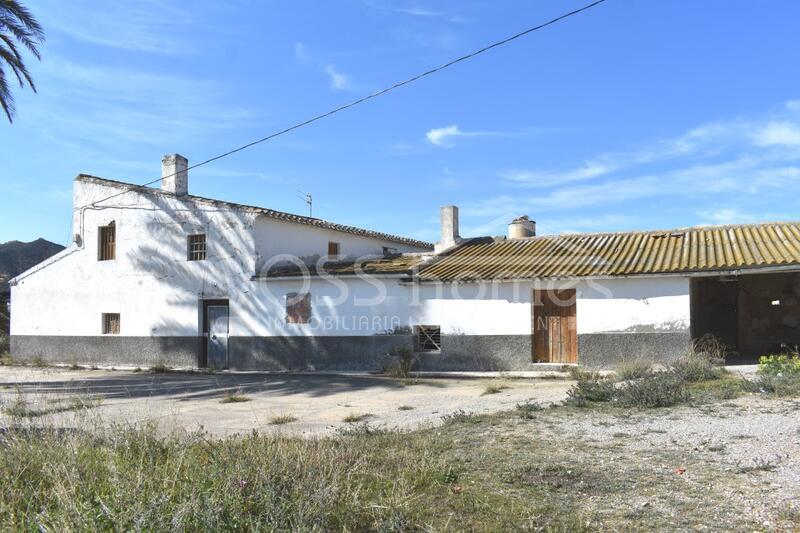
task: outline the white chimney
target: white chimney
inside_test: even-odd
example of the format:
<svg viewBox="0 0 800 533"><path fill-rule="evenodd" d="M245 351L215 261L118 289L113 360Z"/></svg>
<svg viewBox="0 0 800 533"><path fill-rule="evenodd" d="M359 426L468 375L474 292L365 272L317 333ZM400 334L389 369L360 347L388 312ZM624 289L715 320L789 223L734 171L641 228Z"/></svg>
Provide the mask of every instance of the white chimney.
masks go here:
<svg viewBox="0 0 800 533"><path fill-rule="evenodd" d="M508 225L508 239L518 239L532 237L536 235L536 225L535 221L530 220L528 216L526 215L515 219Z"/></svg>
<svg viewBox="0 0 800 533"><path fill-rule="evenodd" d="M168 154L163 156L162 161L162 168L161 189L166 192L172 193L178 196L188 195L188 159L178 154Z"/></svg>
<svg viewBox="0 0 800 533"><path fill-rule="evenodd" d="M458 206L450 205L441 207L441 236L440 241L436 244L434 249L435 253L440 253L452 247L461 242L459 231Z"/></svg>

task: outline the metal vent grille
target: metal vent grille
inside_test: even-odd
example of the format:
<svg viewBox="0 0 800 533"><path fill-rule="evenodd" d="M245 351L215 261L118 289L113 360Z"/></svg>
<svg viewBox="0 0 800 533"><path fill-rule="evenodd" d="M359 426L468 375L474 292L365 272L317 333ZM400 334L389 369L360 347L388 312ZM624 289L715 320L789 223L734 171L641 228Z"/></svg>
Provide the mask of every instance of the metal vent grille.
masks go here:
<svg viewBox="0 0 800 533"><path fill-rule="evenodd" d="M421 325L414 327L416 351L421 352L441 352L441 326Z"/></svg>

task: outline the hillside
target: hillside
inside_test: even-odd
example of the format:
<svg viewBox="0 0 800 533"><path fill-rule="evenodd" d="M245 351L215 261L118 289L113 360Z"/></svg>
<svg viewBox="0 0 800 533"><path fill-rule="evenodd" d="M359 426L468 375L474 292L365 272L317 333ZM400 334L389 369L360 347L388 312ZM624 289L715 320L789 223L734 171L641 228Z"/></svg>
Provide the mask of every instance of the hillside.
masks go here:
<svg viewBox="0 0 800 533"><path fill-rule="evenodd" d="M9 327L9 320L7 303L9 298L9 291L8 280L64 249L63 246L40 238L34 241L26 243L18 241L10 241L0 245L0 354L8 349L7 342Z"/></svg>
<svg viewBox="0 0 800 533"><path fill-rule="evenodd" d="M40 238L31 242L10 241L0 245L0 292L7 292L9 288L7 282L10 279L62 250L63 246Z"/></svg>

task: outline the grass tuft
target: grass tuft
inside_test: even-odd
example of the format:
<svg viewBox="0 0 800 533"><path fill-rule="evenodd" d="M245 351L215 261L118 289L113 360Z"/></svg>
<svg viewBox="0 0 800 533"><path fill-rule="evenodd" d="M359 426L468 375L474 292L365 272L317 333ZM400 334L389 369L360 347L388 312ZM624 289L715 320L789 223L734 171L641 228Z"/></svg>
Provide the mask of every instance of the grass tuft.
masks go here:
<svg viewBox="0 0 800 533"><path fill-rule="evenodd" d="M169 366L162 362L157 362L149 368L148 372L155 374L160 374L172 372L173 368Z"/></svg>
<svg viewBox="0 0 800 533"><path fill-rule="evenodd" d="M298 420L295 416L291 415L278 415L270 418L270 425L281 425L288 424L294 422Z"/></svg>
<svg viewBox="0 0 800 533"><path fill-rule="evenodd" d="M500 393L501 391L506 390L512 388L507 383L501 382L490 382L485 385L484 390L481 395L488 395Z"/></svg>
<svg viewBox="0 0 800 533"><path fill-rule="evenodd" d="M619 366L615 369L615 374L618 381L625 381L647 377L652 374L652 365L648 362L636 360L638 361L635 361L624 363Z"/></svg>
<svg viewBox="0 0 800 533"><path fill-rule="evenodd" d="M398 407L399 412L400 411L407 411L416 409L412 406L406 405L402 405Z"/></svg>
<svg viewBox="0 0 800 533"><path fill-rule="evenodd" d="M352 413L345 416L341 421L348 423L356 423L361 422L373 416L372 414L368 413Z"/></svg>
<svg viewBox="0 0 800 533"><path fill-rule="evenodd" d="M251 401L251 398L241 393L241 390L236 392L232 392L226 393L224 397L219 402L225 404L232 403L241 403Z"/></svg>
<svg viewBox="0 0 800 533"><path fill-rule="evenodd" d="M43 406L35 406L30 404L22 395L18 395L13 400L5 402L0 409L5 414L13 418L35 418L58 413L72 411L76 411L98 407L102 402L102 398L95 396L73 396L69 398L62 398L48 399Z"/></svg>

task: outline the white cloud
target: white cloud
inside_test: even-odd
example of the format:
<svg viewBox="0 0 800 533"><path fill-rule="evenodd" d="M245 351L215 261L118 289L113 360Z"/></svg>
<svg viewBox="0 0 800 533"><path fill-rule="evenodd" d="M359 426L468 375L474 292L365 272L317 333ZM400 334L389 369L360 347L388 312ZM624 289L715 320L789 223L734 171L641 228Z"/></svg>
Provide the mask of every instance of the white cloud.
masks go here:
<svg viewBox="0 0 800 533"><path fill-rule="evenodd" d="M43 4L36 12L41 15L44 28L66 34L71 38L93 45L142 52L171 55L195 53L197 49L181 38L181 33L189 28L196 32L202 32L205 37L217 32L217 28L202 24L202 18L194 16L196 10L188 10L166 1L156 0L144 0L136 2L106 2L98 3L87 0L75 0L68 2L52 0L42 0Z"/></svg>
<svg viewBox="0 0 800 533"><path fill-rule="evenodd" d="M430 129L426 134L426 137L430 143L439 146L448 146L448 139L455 136L459 136L463 134L457 125L451 125L446 127Z"/></svg>
<svg viewBox="0 0 800 533"><path fill-rule="evenodd" d="M346 74L340 72L336 69L334 65L326 65L323 70L327 74L330 76L330 84L332 88L339 90L345 90L350 88L351 84L349 78Z"/></svg>
<svg viewBox="0 0 800 533"><path fill-rule="evenodd" d="M757 145L764 146L784 145L787 146L800 146L800 127L798 124L786 121L780 122L770 122L755 133L754 140Z"/></svg>
<svg viewBox="0 0 800 533"><path fill-rule="evenodd" d="M487 131L464 131L460 129L458 125L450 125L444 127L431 129L426 134L426 139L433 145L441 147L450 147L454 146L454 138L459 137L501 136L508 136L508 133Z"/></svg>
<svg viewBox="0 0 800 533"><path fill-rule="evenodd" d="M233 98L231 89L220 83L154 71L130 69L113 66L81 64L51 55L50 60L41 64L39 73L42 87L57 87L57 90L41 90L40 97L46 100L46 105L31 107L26 114L46 138L64 145L78 146L82 151L91 150L87 144L113 147L125 142L158 146L162 149L174 149L203 137L216 135L220 132L246 124L259 114L255 111L241 107Z"/></svg>
<svg viewBox="0 0 800 533"><path fill-rule="evenodd" d="M350 76L340 71L335 65L321 61L316 55L311 52L305 44L301 42L297 42L294 46L294 56L303 64L314 66L329 77L330 87L337 90L350 90L355 88L353 84Z"/></svg>
<svg viewBox="0 0 800 533"><path fill-rule="evenodd" d="M310 56L309 56L305 46L302 42L297 42L294 46L294 51L295 57L299 60L303 62L310 62L311 60Z"/></svg>
<svg viewBox="0 0 800 533"><path fill-rule="evenodd" d="M516 185L530 187L546 187L578 181L582 181L601 176L614 171L617 167L608 164L597 162L586 162L583 166L561 172L548 172L519 170L502 173L502 177Z"/></svg>

